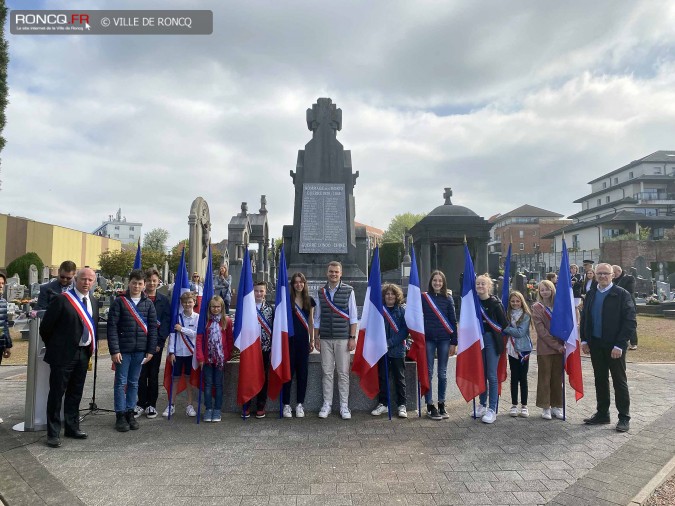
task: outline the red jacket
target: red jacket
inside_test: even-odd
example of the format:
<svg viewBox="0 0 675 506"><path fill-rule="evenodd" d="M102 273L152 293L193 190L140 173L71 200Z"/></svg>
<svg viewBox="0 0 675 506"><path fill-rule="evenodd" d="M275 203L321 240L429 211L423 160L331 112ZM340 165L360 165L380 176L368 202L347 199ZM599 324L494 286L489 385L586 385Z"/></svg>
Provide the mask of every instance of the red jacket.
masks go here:
<svg viewBox="0 0 675 506"><path fill-rule="evenodd" d="M221 330L222 345L224 352L224 361L227 362L231 357L234 344L233 343L233 326L232 319L224 315L222 316L226 318L226 328ZM207 347L208 337L198 334L196 340L196 356L199 363L209 364ZM210 319L207 322L206 331L208 332L212 323ZM204 342L204 337L206 338L206 342Z"/></svg>

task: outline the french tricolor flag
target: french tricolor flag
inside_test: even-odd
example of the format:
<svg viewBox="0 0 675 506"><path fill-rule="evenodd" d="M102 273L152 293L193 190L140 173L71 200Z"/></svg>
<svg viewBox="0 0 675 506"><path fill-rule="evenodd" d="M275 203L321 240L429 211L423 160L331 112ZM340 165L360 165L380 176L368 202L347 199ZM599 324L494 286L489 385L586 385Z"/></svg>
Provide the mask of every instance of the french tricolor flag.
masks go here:
<svg viewBox="0 0 675 506"><path fill-rule="evenodd" d="M486 388L486 382L483 361L482 350L484 346L483 341L483 332L482 319L480 313L480 305L475 289L475 272L468 248L465 242L465 262L462 287L462 299L458 329L458 338L456 372L456 382L462 395L467 402L484 392Z"/></svg>
<svg viewBox="0 0 675 506"><path fill-rule="evenodd" d="M253 290L253 286L249 252L247 247L243 259L243 266L239 283L234 328L235 345L240 351L240 360L237 397L237 403L243 405L260 392L264 382L264 370L262 356L260 329L257 317L257 312Z"/></svg>
<svg viewBox="0 0 675 506"><path fill-rule="evenodd" d="M379 248L376 247L368 280L368 286L364 302L358 340L352 370L360 377L360 385L365 394L372 399L378 395L379 391L378 362L387 352L387 346L382 298L380 271Z"/></svg>
<svg viewBox="0 0 675 506"><path fill-rule="evenodd" d="M409 332L413 340L408 356L417 363L418 378L420 385L420 394L425 395L428 391L430 387L426 352L424 322L422 303L422 297L414 248L411 248L411 269L406 302L405 319Z"/></svg>
<svg viewBox="0 0 675 506"><path fill-rule="evenodd" d="M581 364L580 347L575 306L571 283L568 253L564 236L562 242L562 256L556 294L551 320L550 331L552 335L564 341L565 349L565 369L568 375L570 385L575 391L575 397L578 402L583 396L583 382Z"/></svg>
<svg viewBox="0 0 675 506"><path fill-rule="evenodd" d="M289 348L288 338L293 335L292 315L291 310L287 271L284 249L282 246L279 262L275 301L275 310L271 346L271 366L269 376L268 396L272 399L277 399L283 384L291 380Z"/></svg>

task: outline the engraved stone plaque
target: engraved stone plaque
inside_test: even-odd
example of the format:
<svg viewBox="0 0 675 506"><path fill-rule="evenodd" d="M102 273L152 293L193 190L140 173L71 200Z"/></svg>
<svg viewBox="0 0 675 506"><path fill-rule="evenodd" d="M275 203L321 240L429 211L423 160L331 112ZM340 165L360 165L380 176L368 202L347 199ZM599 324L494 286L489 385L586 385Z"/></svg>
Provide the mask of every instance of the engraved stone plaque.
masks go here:
<svg viewBox="0 0 675 506"><path fill-rule="evenodd" d="M321 183L303 183L303 196L301 212L301 223L299 249L299 253L348 253L347 242L346 206L345 184Z"/></svg>

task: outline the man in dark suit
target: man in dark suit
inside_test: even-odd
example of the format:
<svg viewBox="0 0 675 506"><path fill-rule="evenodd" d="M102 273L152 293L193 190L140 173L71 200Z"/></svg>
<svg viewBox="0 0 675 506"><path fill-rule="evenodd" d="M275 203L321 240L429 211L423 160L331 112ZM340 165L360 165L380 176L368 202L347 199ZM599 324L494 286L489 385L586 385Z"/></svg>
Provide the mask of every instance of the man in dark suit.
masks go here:
<svg viewBox="0 0 675 506"><path fill-rule="evenodd" d="M57 279L51 281L40 286L40 290L38 298L37 307L38 310L46 310L48 307L50 302L58 295L72 288L72 281L75 275L76 267L75 263L69 260L64 262L60 265Z"/></svg>
<svg viewBox="0 0 675 506"><path fill-rule="evenodd" d="M594 373L597 405L597 412L583 421L587 424L592 425L610 423L609 409L610 405L609 374L611 373L619 419L615 429L621 433L629 430L629 415L630 401L627 381L625 357L629 339L636 329L636 316L635 307L628 292L612 283L613 272L611 264L601 263L596 267L597 285L587 293L580 323L581 345L584 354L590 354Z"/></svg>
<svg viewBox="0 0 675 506"><path fill-rule="evenodd" d="M625 273L620 265L613 265L612 267L614 275L613 282L615 285L625 289L631 296L634 306L635 304L635 298L634 294L635 290L635 279L632 275ZM634 332L633 336L631 336L629 350L637 350L637 332Z"/></svg>
<svg viewBox="0 0 675 506"><path fill-rule="evenodd" d="M64 412L65 436L78 439L87 439L87 434L79 429L79 408L87 372L89 359L96 344L96 330L99 313L98 302L88 294L96 279L94 271L88 268L83 268L76 275L74 289L55 296L49 306L40 325L40 334L46 346L45 360L50 366L50 387L47 403L47 418L48 446L55 448L61 446L60 434L61 426L60 412L63 398Z"/></svg>

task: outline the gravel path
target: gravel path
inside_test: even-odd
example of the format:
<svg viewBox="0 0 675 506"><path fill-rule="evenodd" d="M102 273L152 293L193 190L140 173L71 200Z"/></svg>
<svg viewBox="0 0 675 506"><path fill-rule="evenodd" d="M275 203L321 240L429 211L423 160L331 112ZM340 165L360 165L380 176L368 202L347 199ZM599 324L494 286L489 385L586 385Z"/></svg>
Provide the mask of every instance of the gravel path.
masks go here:
<svg viewBox="0 0 675 506"><path fill-rule="evenodd" d="M675 474L668 479L668 480L655 490L649 498L644 502L644 506L671 506L675 504Z"/></svg>

